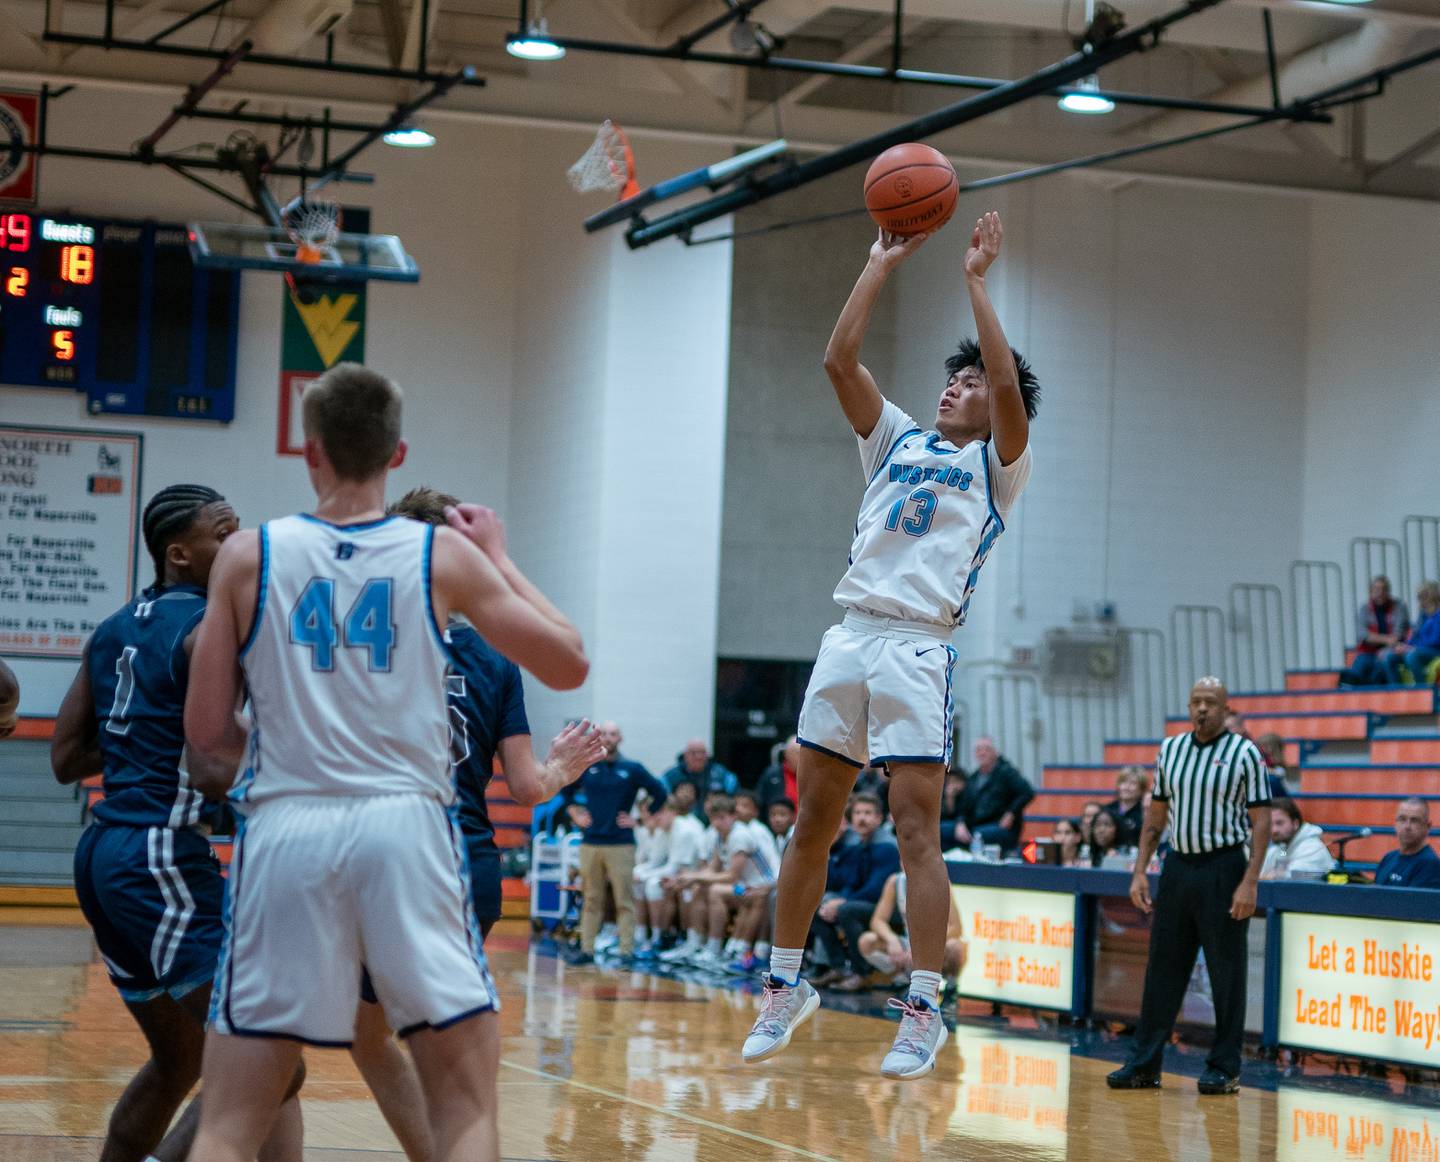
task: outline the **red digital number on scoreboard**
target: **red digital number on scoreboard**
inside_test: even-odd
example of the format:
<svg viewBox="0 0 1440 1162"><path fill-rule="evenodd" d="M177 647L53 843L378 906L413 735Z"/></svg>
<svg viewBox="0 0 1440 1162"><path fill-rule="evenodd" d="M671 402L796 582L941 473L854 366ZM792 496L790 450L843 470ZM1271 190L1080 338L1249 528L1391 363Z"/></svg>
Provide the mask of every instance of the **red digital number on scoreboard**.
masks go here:
<svg viewBox="0 0 1440 1162"><path fill-rule="evenodd" d="M57 330L52 333L52 346L55 358L60 361L69 361L73 360L75 352L74 335L73 330Z"/></svg>
<svg viewBox="0 0 1440 1162"><path fill-rule="evenodd" d="M28 214L13 213L9 214L0 214L0 249L18 253L28 251L31 240L31 218Z"/></svg>

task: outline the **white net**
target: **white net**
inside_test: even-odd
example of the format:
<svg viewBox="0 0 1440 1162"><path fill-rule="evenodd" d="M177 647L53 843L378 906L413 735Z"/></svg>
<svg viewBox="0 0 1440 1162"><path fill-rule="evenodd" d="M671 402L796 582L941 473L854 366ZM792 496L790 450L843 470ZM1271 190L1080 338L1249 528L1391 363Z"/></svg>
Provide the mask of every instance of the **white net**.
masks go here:
<svg viewBox="0 0 1440 1162"><path fill-rule="evenodd" d="M624 135L608 119L601 126L594 141L584 154L567 172L570 183L577 192L584 193L603 191L618 193L626 186L630 178L628 152Z"/></svg>
<svg viewBox="0 0 1440 1162"><path fill-rule="evenodd" d="M316 261L334 244L340 233L340 207L334 202L299 202L286 216L287 229L296 244L302 260Z"/></svg>

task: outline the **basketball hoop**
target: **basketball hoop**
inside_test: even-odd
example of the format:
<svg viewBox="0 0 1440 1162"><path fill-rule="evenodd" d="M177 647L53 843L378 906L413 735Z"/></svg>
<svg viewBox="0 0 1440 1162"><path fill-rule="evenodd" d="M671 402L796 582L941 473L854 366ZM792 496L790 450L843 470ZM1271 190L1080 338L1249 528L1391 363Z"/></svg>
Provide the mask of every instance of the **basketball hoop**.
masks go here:
<svg viewBox="0 0 1440 1162"><path fill-rule="evenodd" d="M306 202L302 201L286 214L286 229L296 247L295 257L300 262L312 265L325 261L327 253L334 245L340 233L340 207L334 202Z"/></svg>
<svg viewBox="0 0 1440 1162"><path fill-rule="evenodd" d="M582 156L568 171L568 178L573 188L580 193L607 191L622 199L633 197L641 191L636 180L634 157L628 139L619 125L607 120L601 126L593 143Z"/></svg>

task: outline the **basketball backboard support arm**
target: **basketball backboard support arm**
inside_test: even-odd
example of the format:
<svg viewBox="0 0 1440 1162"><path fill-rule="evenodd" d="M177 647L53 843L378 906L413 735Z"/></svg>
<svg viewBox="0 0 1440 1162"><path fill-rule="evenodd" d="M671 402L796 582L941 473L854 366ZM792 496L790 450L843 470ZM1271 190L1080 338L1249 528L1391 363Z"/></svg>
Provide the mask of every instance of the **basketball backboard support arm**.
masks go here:
<svg viewBox="0 0 1440 1162"><path fill-rule="evenodd" d="M1218 5L1223 0L1189 0L1180 7L1100 43L1088 46L1030 75L976 95L890 129L748 183L739 188L696 205L680 209L652 223L635 224L627 233L627 242L634 249L668 237L687 234L693 227L871 159L893 145L922 139L1051 91L1091 74L1106 65L1156 46L1167 27Z"/></svg>

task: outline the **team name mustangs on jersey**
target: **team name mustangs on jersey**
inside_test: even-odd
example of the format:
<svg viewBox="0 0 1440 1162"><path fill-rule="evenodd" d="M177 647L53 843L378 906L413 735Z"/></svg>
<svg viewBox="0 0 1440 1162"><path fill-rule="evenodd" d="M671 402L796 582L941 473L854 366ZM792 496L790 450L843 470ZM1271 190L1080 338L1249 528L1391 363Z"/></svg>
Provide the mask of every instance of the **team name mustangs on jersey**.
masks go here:
<svg viewBox="0 0 1440 1162"><path fill-rule="evenodd" d="M453 799L446 692L447 651L430 602L429 562L433 527L398 517L342 528L303 514L267 523L261 530L261 577L256 621L240 654L249 689L252 724L249 767L231 796L249 804L288 794L361 795L426 792L448 805Z"/></svg>
<svg viewBox="0 0 1440 1162"><path fill-rule="evenodd" d="M204 589L182 584L145 590L129 604L102 622L91 639L86 656L93 699L98 719L98 739L104 762L104 798L94 807L93 816L104 823L146 827L182 828L200 820L204 798L190 787L181 763L184 747L183 714L188 668L185 640L202 619L207 603Z"/></svg>
<svg viewBox="0 0 1440 1162"><path fill-rule="evenodd" d="M868 483L859 511L848 570L833 594L837 604L880 617L952 627L963 624L982 565L1005 527L1003 516L1029 476L1029 448L1015 464L1002 470L990 443L977 441L958 449L934 431L925 432L901 409L887 400L875 429L859 443Z"/></svg>

